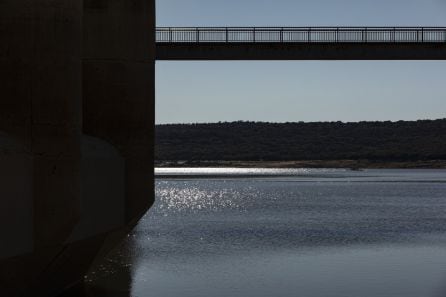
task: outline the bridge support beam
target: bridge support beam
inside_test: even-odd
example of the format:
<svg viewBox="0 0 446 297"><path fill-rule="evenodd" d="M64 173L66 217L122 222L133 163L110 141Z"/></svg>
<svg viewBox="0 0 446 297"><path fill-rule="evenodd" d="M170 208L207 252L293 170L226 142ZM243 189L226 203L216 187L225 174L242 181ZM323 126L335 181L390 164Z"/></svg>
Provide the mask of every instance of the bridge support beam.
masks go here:
<svg viewBox="0 0 446 297"><path fill-rule="evenodd" d="M344 42L340 43L332 42L326 43L322 42L302 43L256 42L258 43L246 42L217 43L205 42L199 43L195 42L191 43L159 42L157 45L157 54L156 56L158 60L446 60L446 42L436 43L384 43L386 42L368 43L348 43Z"/></svg>

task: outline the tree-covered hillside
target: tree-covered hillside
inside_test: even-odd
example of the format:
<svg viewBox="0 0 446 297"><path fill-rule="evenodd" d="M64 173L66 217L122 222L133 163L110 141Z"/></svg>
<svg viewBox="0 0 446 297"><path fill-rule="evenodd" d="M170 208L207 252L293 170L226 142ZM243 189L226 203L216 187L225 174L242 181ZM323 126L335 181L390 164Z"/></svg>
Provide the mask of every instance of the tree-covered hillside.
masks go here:
<svg viewBox="0 0 446 297"><path fill-rule="evenodd" d="M339 160L346 159L355 160L362 159L388 161L441 160L446 160L446 119L436 120L385 122L365 122L353 123L331 122L299 123L280 123L242 122L203 124L189 124L157 125L156 130L156 160L228 160L255 161L260 160L271 161L312 160Z"/></svg>

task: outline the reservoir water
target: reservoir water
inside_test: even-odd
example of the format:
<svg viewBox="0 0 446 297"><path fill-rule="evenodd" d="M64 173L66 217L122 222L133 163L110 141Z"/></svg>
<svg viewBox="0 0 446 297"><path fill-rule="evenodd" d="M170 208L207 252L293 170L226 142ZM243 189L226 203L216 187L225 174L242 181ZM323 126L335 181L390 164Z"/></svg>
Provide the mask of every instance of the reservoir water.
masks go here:
<svg viewBox="0 0 446 297"><path fill-rule="evenodd" d="M109 265L103 265L100 276L112 280L118 265L129 273L127 285L128 295L134 297L267 297L446 297L446 170L367 170L363 171L302 169L187 169L157 169L156 192L156 203L142 220L123 246L108 259Z"/></svg>

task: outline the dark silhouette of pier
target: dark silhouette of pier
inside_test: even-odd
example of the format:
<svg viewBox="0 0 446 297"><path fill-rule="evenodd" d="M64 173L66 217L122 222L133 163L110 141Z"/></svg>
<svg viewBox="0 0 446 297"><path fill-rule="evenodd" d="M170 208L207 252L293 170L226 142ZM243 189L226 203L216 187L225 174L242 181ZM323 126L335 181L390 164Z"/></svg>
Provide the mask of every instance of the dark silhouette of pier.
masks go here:
<svg viewBox="0 0 446 297"><path fill-rule="evenodd" d="M156 31L156 59L161 60L446 60L446 27L200 27L189 28L181 27L158 27Z"/></svg>

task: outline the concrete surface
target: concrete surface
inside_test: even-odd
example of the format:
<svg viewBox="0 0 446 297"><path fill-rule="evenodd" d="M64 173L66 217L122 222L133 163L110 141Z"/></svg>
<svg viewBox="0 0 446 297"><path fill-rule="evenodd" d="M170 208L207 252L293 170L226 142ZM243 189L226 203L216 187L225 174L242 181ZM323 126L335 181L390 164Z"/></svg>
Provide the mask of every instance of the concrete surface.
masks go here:
<svg viewBox="0 0 446 297"><path fill-rule="evenodd" d="M206 43L157 43L157 60L446 60L446 43L335 43L252 43Z"/></svg>
<svg viewBox="0 0 446 297"><path fill-rule="evenodd" d="M154 116L155 0L150 0L2 0L0 4L0 234L0 291L2 296L53 296L83 280L92 263L100 260L135 224L153 202L153 142Z"/></svg>

